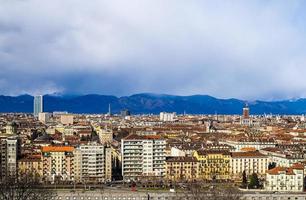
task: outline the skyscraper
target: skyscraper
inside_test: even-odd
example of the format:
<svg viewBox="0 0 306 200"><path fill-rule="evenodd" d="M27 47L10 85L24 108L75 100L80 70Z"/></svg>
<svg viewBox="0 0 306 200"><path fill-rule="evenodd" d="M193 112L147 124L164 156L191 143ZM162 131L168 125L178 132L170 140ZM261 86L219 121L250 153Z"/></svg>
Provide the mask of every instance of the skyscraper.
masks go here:
<svg viewBox="0 0 306 200"><path fill-rule="evenodd" d="M41 95L37 95L39 96L35 96L34 99L34 111L33 113L35 117L38 117L38 114L42 112L43 112L43 96Z"/></svg>

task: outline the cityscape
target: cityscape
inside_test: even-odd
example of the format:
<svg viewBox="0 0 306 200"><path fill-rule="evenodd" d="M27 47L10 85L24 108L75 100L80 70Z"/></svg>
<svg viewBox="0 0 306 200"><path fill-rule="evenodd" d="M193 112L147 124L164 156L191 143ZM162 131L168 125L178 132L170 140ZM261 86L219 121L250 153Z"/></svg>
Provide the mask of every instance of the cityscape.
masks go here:
<svg viewBox="0 0 306 200"><path fill-rule="evenodd" d="M306 0L108 0L0 0L0 200L306 200L306 6Z"/></svg>
<svg viewBox="0 0 306 200"><path fill-rule="evenodd" d="M253 115L247 103L241 109L241 115L193 115L162 112L158 115L146 114L136 115L125 109L118 113L112 113L110 104L108 113L100 114L75 114L62 111L44 112L44 95L34 96L33 107L33 113L13 113L1 114L1 176L3 181L13 178L24 181L34 187L43 188L53 193L48 193L51 199L223 199L304 199L306 162L305 157L305 147L306 120L304 115Z"/></svg>

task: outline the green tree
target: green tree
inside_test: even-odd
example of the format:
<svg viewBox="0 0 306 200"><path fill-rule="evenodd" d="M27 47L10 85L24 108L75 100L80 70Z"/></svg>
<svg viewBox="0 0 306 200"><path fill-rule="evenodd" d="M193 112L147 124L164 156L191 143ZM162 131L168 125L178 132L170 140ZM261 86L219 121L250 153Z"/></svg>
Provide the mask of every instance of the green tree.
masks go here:
<svg viewBox="0 0 306 200"><path fill-rule="evenodd" d="M254 173L250 176L250 180L249 187L251 189L256 189L260 187L260 185L258 177L256 173Z"/></svg>

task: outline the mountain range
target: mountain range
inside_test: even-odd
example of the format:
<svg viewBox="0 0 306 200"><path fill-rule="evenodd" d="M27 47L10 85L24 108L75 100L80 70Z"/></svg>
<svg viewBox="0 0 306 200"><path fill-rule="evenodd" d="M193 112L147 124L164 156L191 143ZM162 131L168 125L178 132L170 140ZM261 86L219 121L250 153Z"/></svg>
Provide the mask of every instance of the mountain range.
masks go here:
<svg viewBox="0 0 306 200"><path fill-rule="evenodd" d="M44 95L44 112L63 111L67 111L70 113L86 113L90 114L97 113L107 113L110 103L112 113L120 113L120 110L127 109L133 114L157 114L160 112L172 112L192 114L241 114L246 101L237 99L219 99L211 96L205 95L179 96L158 94L143 93L129 96L118 97L109 95L96 95L98 94L82 95L69 96L61 95ZM301 99L292 100L270 101L256 101L248 102L251 114L305 114L306 112L306 99L301 98ZM28 95L12 96L2 96L0 98L0 112L19 112L32 113L33 109L33 96Z"/></svg>

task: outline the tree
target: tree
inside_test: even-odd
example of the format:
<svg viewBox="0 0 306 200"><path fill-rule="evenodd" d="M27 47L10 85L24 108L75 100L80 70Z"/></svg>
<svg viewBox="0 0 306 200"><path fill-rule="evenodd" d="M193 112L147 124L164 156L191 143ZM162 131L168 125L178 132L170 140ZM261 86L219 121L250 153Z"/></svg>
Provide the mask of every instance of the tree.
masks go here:
<svg viewBox="0 0 306 200"><path fill-rule="evenodd" d="M248 183L246 173L244 169L242 176L242 183L241 187L244 188L246 188Z"/></svg>
<svg viewBox="0 0 306 200"><path fill-rule="evenodd" d="M53 190L45 190L47 189L41 187L37 181L33 176L29 175L25 176L23 176L19 178L11 177L6 178L1 180L0 185L0 200L46 200L51 199L51 198L56 196Z"/></svg>
<svg viewBox="0 0 306 200"><path fill-rule="evenodd" d="M249 187L251 189L256 189L260 187L260 185L258 177L256 173L254 173L250 176L250 180Z"/></svg>
<svg viewBox="0 0 306 200"><path fill-rule="evenodd" d="M239 189L230 185L222 185L224 184L214 186L210 184L204 185L202 183L196 182L194 183L189 184L188 191L184 192L184 194L183 199L192 200L235 200L239 199L242 195L241 191L237 190ZM178 193L178 198L180 194L182 193Z"/></svg>

